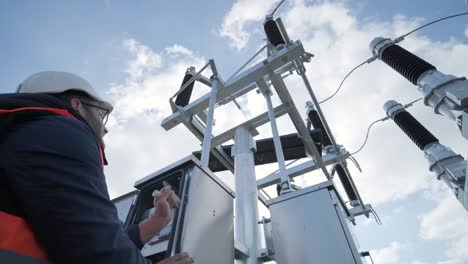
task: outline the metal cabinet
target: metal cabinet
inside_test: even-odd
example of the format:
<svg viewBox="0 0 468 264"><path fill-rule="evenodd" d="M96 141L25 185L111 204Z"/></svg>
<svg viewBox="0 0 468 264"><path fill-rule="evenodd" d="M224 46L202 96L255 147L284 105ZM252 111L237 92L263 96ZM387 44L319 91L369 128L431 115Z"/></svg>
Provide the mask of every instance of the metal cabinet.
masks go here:
<svg viewBox="0 0 468 264"><path fill-rule="evenodd" d="M196 263L230 264L234 263L234 225L233 206L234 192L210 171L201 167L198 160L194 156L190 156L135 182L135 188L139 190L134 204L130 207L126 218L125 225L136 224L142 221L152 213L153 204L152 192L156 189L160 189L165 185L169 184L181 199L181 207L176 210L173 221L142 248L142 254L149 259L157 261L169 255L174 255L180 252L188 252L194 259ZM116 206L121 208L119 215L123 215L131 195L116 200Z"/></svg>

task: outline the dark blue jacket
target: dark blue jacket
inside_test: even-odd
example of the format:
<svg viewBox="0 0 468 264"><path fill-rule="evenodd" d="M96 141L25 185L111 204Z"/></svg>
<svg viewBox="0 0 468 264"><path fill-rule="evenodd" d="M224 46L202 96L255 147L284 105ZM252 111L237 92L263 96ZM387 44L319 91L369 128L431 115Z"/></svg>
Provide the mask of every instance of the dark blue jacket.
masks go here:
<svg viewBox="0 0 468 264"><path fill-rule="evenodd" d="M24 111L0 116L0 210L26 219L40 243L54 263L80 264L103 263L150 263L139 253L142 246L139 235L139 229L136 224L125 231L118 218L116 209L109 197L102 166L100 150L95 134L79 114L62 101L52 96L35 94L1 94L0 99L0 109L14 109L33 106L67 109L76 119L46 111Z"/></svg>

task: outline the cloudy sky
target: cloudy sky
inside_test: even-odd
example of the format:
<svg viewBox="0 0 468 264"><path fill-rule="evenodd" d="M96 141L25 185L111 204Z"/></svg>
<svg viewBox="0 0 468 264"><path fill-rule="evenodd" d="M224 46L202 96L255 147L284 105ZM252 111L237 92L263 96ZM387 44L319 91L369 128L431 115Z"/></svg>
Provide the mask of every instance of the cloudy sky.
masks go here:
<svg viewBox="0 0 468 264"><path fill-rule="evenodd" d="M111 196L116 197L130 191L136 180L179 159L200 148L200 143L182 125L166 132L160 125L161 120L171 113L168 100L178 89L186 68L193 65L199 68L210 59L214 59L222 77L226 80L265 43L261 22L279 1L275 0L201 1L25 1L0 1L0 52L2 60L0 67L0 92L13 92L20 81L33 73L44 70L58 70L74 72L88 79L116 108L108 123L107 153L110 164L105 170ZM384 225L377 225L374 220L360 219L353 231L363 251L370 250L376 263L468 263L468 215L443 183L435 179L423 154L391 120L373 125L367 146L355 156L362 168L362 174L351 164L352 175L365 202L372 204L379 214ZM287 0L275 14L282 17L291 38L302 42L307 51L316 55L307 66L307 75L319 100L332 94L348 71L371 56L368 45L373 38L379 36L395 38L425 23L445 16L468 11L468 6L463 0L323 1ZM348 78L339 94L322 106L336 140L350 151L358 149L363 141L369 124L385 115L382 106L390 98L405 104L421 96L416 87L379 60L360 68ZM410 35L400 45L435 65L440 71L457 76L467 76L466 59L468 55L468 15L439 23ZM408 110L444 144L466 158L468 145L452 122L433 113L431 109L419 102ZM244 120L244 115L230 104L216 110L215 133L219 133ZM298 108L305 118L304 107L308 95L299 77L294 75L287 78L286 82ZM266 111L263 97L252 92L239 100L249 114L256 115ZM297 183L306 186L323 180L321 173L311 173L297 179ZM289 121L283 117L279 121L281 134L294 132ZM275 170L276 166L265 166L256 170L259 178ZM196 86L195 97L207 93L207 87ZM261 138L270 136L269 126L260 127ZM221 175L230 185L234 181L231 175Z"/></svg>

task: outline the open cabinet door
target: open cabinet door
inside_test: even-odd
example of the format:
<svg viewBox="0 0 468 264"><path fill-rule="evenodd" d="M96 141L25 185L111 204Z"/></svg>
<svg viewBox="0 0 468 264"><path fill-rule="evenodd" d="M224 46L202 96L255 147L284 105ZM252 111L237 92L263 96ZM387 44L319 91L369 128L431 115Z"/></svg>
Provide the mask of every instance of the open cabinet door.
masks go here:
<svg viewBox="0 0 468 264"><path fill-rule="evenodd" d="M168 256L187 251L194 259L195 263L234 264L234 225L233 206L234 192L209 170L201 168L198 160L192 155L136 182L135 186L139 191L134 204L130 210L126 219L126 225L139 223L154 213L152 193L155 189L160 189L165 185L170 184L181 200L180 208L176 209L173 221L142 248L142 254L153 261L158 261Z"/></svg>

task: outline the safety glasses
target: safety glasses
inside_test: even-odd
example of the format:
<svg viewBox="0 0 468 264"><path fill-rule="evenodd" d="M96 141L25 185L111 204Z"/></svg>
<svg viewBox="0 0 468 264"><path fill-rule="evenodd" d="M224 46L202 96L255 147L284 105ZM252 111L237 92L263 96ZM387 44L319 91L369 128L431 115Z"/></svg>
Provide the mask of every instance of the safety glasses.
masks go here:
<svg viewBox="0 0 468 264"><path fill-rule="evenodd" d="M110 111L109 110L91 103L87 102L85 102L82 100L80 100L82 104L88 106L93 107L99 110L98 113L99 117L102 119L103 125L107 125L105 124L107 123Z"/></svg>

